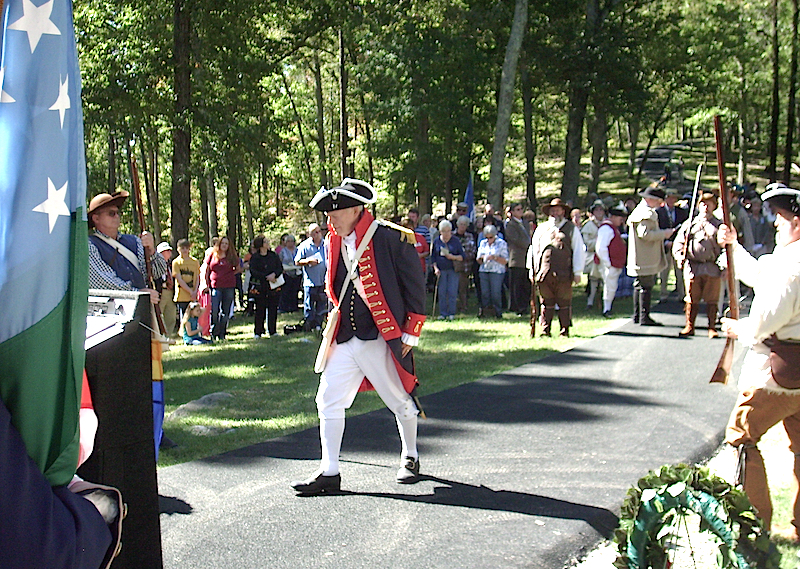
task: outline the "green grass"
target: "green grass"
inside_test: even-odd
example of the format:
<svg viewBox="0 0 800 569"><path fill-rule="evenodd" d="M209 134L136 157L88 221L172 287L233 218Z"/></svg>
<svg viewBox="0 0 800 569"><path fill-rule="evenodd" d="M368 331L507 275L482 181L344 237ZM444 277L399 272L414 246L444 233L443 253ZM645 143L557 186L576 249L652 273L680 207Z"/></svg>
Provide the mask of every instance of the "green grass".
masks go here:
<svg viewBox="0 0 800 569"><path fill-rule="evenodd" d="M231 326L227 341L211 346L174 346L164 355L166 410L168 414L180 405L214 392L228 392L234 397L217 407L188 415L166 423L164 432L180 446L160 453L159 466L167 466L224 452L314 426L318 422L314 400L319 377L312 370L319 343L317 335L301 333L258 340L252 339L253 319L237 315ZM584 286L575 286L575 312L571 338L530 338L529 320L507 313L502 320L481 320L476 317L477 309L472 305L469 315L460 316L453 322L437 321L431 316L424 327L420 345L416 350L416 362L422 396L474 381L566 349L601 332L609 324L597 311L586 314ZM375 393L361 393L349 412L350 416L381 408L383 404ZM216 436L197 436L191 429L198 425L233 431ZM629 298L615 301L615 313L626 316L631 308ZM285 323L296 323L298 316L279 317L279 332Z"/></svg>

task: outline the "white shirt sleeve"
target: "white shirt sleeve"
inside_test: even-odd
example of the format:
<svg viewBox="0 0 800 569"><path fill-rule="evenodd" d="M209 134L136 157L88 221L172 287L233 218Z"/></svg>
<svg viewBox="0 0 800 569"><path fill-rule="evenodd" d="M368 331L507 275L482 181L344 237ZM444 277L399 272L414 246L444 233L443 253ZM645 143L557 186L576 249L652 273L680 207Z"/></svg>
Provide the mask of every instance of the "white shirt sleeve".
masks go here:
<svg viewBox="0 0 800 569"><path fill-rule="evenodd" d="M611 265L610 257L608 249L610 243L614 236L614 232L611 226L607 225L601 225L598 231L595 251L603 266L606 267L610 267Z"/></svg>
<svg viewBox="0 0 800 569"><path fill-rule="evenodd" d="M573 251L573 271L575 275L579 275L583 273L586 254L586 248L580 231L576 225L573 231L572 243Z"/></svg>

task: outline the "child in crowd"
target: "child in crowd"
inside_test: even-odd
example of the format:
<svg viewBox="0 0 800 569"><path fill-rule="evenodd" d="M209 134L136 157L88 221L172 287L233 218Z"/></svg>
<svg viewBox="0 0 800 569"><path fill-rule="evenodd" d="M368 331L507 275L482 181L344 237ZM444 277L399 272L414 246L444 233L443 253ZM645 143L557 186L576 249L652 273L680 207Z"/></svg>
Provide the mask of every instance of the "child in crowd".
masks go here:
<svg viewBox="0 0 800 569"><path fill-rule="evenodd" d="M181 324L181 331L185 345L199 345L213 343L210 339L203 337L199 325L198 321L203 309L198 302L190 302L183 316Z"/></svg>

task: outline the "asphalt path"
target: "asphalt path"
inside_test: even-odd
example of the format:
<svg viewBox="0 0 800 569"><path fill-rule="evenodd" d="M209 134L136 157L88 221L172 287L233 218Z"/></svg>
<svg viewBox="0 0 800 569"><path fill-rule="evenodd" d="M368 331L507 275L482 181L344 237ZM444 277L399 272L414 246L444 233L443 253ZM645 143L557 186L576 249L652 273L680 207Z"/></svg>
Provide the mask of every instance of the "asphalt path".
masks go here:
<svg viewBox="0 0 800 569"><path fill-rule="evenodd" d="M429 418L420 422L419 439L423 479L414 485L400 486L393 481L399 462L399 442L392 414L383 410L348 419L342 452L342 495L298 498L289 486L290 480L307 477L316 469L320 451L316 428L214 457L158 470L165 568L450 568L528 567L557 568L568 566L613 531L626 490L649 471L661 465L704 460L717 448L736 395L735 387L708 383L724 343L701 335L683 340L676 336L684 321L677 302L654 307L654 316L666 326L648 329L624 320L609 332L569 350L489 378L421 398Z"/></svg>

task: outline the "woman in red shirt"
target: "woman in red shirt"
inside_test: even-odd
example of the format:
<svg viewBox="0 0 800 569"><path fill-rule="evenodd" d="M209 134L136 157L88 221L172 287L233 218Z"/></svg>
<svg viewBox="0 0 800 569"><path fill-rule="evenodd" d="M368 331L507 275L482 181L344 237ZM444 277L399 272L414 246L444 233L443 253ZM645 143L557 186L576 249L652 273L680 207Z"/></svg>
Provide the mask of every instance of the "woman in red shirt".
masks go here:
<svg viewBox="0 0 800 569"><path fill-rule="evenodd" d="M214 247L206 261L207 267L205 277L207 285L211 291L212 308L211 313L211 327L210 331L212 339L221 340L225 339L231 308L235 297L236 283L236 275L242 271L238 255L227 236L222 236Z"/></svg>

